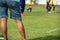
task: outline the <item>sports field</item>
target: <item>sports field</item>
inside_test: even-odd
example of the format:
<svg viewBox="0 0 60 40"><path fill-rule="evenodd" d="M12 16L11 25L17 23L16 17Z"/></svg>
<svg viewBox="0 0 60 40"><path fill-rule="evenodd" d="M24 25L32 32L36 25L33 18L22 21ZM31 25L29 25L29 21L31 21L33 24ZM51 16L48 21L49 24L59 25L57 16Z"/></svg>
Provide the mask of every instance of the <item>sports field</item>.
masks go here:
<svg viewBox="0 0 60 40"><path fill-rule="evenodd" d="M40 6L37 5L33 6L33 9L31 13L28 11L27 10L28 6L27 5L25 11L25 15L26 16L22 17L25 28L27 39L28 40L60 40L60 6L56 6L56 12L55 13L51 12L53 13L47 13L46 10L45 6ZM9 18L8 19L8 36L9 40L21 40L21 38L17 28L17 26L14 20L13 20ZM9 13L10 13L10 12L9 11Z"/></svg>

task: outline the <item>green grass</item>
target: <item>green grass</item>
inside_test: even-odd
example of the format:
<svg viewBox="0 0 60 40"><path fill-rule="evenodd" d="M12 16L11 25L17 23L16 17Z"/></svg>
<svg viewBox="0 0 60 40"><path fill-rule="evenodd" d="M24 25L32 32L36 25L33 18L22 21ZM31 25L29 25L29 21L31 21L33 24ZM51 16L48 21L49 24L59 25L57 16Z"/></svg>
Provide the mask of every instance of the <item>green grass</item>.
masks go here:
<svg viewBox="0 0 60 40"><path fill-rule="evenodd" d="M33 6L33 10L32 13L28 12L27 9L28 6L26 6L25 12L25 16L21 19L23 19L23 21L25 28L27 39L28 40L60 40L60 29L55 31L53 31L50 30L52 30L60 28L60 7L58 6L56 6L56 11L57 12L53 13L50 14L46 12L45 6L35 6L37 5ZM8 36L9 40L21 40L21 38L17 28L17 26L14 20L13 20L9 18L8 19ZM50 31L51 31L52 32L48 32Z"/></svg>

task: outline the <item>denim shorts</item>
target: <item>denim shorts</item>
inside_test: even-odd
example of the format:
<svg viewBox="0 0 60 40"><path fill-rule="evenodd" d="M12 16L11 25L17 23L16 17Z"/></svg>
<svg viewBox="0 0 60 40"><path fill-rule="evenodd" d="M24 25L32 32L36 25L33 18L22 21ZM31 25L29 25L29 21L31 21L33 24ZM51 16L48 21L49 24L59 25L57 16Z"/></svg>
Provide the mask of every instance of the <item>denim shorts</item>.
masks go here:
<svg viewBox="0 0 60 40"><path fill-rule="evenodd" d="M20 4L20 0L0 0L0 18L4 18L2 17L8 18L8 8L10 11L10 18L17 20L21 20L22 18L21 17L21 13Z"/></svg>

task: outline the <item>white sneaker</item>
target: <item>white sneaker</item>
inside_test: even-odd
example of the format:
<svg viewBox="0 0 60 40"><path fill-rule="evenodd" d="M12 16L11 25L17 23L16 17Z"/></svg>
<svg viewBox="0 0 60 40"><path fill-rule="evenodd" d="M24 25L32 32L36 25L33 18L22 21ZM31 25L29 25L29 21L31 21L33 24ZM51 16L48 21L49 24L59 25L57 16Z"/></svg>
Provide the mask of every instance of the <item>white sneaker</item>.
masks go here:
<svg viewBox="0 0 60 40"><path fill-rule="evenodd" d="M0 37L0 40L4 40L4 37Z"/></svg>

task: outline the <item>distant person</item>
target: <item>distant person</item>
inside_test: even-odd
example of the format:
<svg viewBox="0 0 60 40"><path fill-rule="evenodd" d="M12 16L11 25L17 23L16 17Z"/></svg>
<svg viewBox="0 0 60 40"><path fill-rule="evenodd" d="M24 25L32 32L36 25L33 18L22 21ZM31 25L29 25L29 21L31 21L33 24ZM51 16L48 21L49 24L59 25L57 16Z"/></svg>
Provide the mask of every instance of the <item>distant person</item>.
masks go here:
<svg viewBox="0 0 60 40"><path fill-rule="evenodd" d="M50 13L51 13L51 9L53 8L53 12L55 12L54 0L47 0L47 6L46 4L47 12Z"/></svg>
<svg viewBox="0 0 60 40"><path fill-rule="evenodd" d="M32 0L30 0L29 8L26 10L32 12Z"/></svg>

